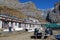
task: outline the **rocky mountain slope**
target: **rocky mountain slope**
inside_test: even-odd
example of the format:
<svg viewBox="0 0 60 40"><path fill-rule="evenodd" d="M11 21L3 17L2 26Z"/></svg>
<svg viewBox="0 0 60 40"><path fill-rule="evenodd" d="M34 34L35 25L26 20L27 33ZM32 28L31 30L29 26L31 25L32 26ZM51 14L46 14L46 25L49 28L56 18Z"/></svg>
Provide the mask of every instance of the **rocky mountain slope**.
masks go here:
<svg viewBox="0 0 60 40"><path fill-rule="evenodd" d="M54 7L54 8L50 10L47 16L47 18L48 18L50 22L56 23L60 23L60 2L57 2Z"/></svg>
<svg viewBox="0 0 60 40"><path fill-rule="evenodd" d="M0 14L12 16L16 17L21 19L26 18L26 15L25 15L20 11L15 10L17 9L13 9L3 5L0 5Z"/></svg>
<svg viewBox="0 0 60 40"><path fill-rule="evenodd" d="M33 2L29 1L30 2L21 3L17 0L0 0L0 5L3 5L13 9L17 9L16 10L21 12L27 16L32 16L36 18L40 21L44 20L45 21L42 16L42 11L37 9Z"/></svg>

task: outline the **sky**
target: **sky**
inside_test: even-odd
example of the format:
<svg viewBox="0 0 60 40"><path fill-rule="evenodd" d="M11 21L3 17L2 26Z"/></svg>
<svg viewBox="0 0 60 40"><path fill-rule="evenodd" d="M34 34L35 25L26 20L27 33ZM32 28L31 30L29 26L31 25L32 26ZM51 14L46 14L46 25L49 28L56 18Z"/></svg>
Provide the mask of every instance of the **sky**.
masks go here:
<svg viewBox="0 0 60 40"><path fill-rule="evenodd" d="M44 9L53 8L55 3L58 2L60 2L60 0L18 0L22 3L26 2L31 1L35 4L37 8L42 9Z"/></svg>

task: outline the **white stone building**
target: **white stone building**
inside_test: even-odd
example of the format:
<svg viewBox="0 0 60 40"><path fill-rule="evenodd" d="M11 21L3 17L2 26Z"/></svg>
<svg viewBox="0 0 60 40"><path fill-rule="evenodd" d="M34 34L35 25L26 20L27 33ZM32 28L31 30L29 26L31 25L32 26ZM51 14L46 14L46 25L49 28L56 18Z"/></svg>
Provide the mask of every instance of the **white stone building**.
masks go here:
<svg viewBox="0 0 60 40"><path fill-rule="evenodd" d="M32 18L31 17L27 18L23 21L25 21L25 28L28 29L29 33L31 31L34 31L35 28L37 28L41 27L39 20L35 19L37 18Z"/></svg>
<svg viewBox="0 0 60 40"><path fill-rule="evenodd" d="M6 15L0 15L0 29L3 29L3 31L9 31L9 27L12 27L12 31L18 31L27 29L29 33L30 32L35 30L33 29L40 27L41 26L39 20L35 19L37 18L30 17L26 18L22 20L23 19L19 19L15 17L11 17Z"/></svg>
<svg viewBox="0 0 60 40"><path fill-rule="evenodd" d="M12 31L16 31L23 30L23 28L19 26L21 22L21 19L17 19L12 17L12 18L8 16L4 15L0 15L0 29L3 29L3 31L9 31L9 27L12 27Z"/></svg>

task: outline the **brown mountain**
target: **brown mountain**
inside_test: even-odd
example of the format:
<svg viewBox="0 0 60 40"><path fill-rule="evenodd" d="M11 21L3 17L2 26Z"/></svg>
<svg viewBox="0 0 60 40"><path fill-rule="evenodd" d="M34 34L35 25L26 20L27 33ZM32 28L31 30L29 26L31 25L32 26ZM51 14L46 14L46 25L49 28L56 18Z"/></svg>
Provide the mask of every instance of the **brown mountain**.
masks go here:
<svg viewBox="0 0 60 40"><path fill-rule="evenodd" d="M18 0L0 0L0 4L8 7L8 9L12 9L12 10L7 10L8 11L8 13L12 13L13 16L16 16L19 17L19 16L22 16L22 15L18 15L23 13L23 15L25 17L24 15L26 15L26 16L31 16L31 17L37 18L39 21L42 21L43 20L43 21L46 21L44 19L42 19L42 15L41 15L42 14L42 11L37 9L33 2L30 1L29 2L21 3ZM18 10L16 11L16 10ZM12 12L12 11L14 11ZM21 12L23 12L21 13ZM17 11L18 11L18 12ZM19 12L20 12L20 13ZM11 14L10 15L11 15Z"/></svg>
<svg viewBox="0 0 60 40"><path fill-rule="evenodd" d="M18 18L25 18L26 17L22 12L15 10L17 9L10 8L6 6L0 5L0 11L1 13L0 14L8 14L6 15L14 16Z"/></svg>

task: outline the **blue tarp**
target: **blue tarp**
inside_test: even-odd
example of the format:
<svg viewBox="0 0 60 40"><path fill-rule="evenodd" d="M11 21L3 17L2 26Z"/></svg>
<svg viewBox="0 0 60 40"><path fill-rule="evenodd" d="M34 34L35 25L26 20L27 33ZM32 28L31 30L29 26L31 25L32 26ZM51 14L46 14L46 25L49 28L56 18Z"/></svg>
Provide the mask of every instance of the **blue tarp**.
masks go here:
<svg viewBox="0 0 60 40"><path fill-rule="evenodd" d="M60 34L58 34L54 37L56 37L56 39L60 40Z"/></svg>

